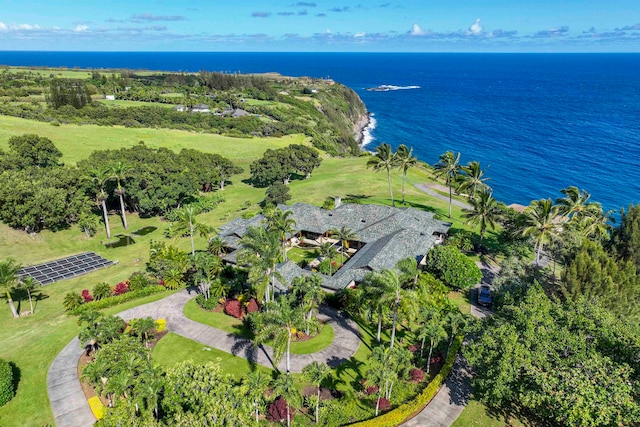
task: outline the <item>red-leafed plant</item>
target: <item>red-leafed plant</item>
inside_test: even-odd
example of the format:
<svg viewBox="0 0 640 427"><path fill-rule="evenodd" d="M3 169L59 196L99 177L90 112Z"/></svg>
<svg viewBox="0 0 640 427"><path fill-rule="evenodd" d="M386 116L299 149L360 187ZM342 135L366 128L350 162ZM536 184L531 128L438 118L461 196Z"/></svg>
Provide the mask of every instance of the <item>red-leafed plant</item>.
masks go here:
<svg viewBox="0 0 640 427"><path fill-rule="evenodd" d="M378 386L367 386L365 389L365 394L370 395L376 394L379 390L381 388Z"/></svg>
<svg viewBox="0 0 640 427"><path fill-rule="evenodd" d="M92 301L94 299L92 295L91 296L90 291L85 289L86 290L82 290L82 297L85 303Z"/></svg>
<svg viewBox="0 0 640 427"><path fill-rule="evenodd" d="M246 312L250 314L251 313L259 311L259 307L255 298L251 298L249 302L247 303L246 308Z"/></svg>
<svg viewBox="0 0 640 427"><path fill-rule="evenodd" d="M121 282L117 284L114 289L114 295L121 295L127 292L128 292L129 288L126 282Z"/></svg>
<svg viewBox="0 0 640 427"><path fill-rule="evenodd" d="M285 399L279 396L276 400L269 405L266 417L269 421L278 423L282 423L287 421L287 403ZM292 421L295 410L294 406L289 406L289 420Z"/></svg>
<svg viewBox="0 0 640 427"><path fill-rule="evenodd" d="M423 370L417 368L413 368L410 372L411 381L415 383L418 383L424 380L425 375Z"/></svg>
<svg viewBox="0 0 640 427"><path fill-rule="evenodd" d="M416 353L418 350L418 346L416 345L410 345L408 348L408 350L412 353Z"/></svg>
<svg viewBox="0 0 640 427"><path fill-rule="evenodd" d="M388 411L390 408L391 410L391 404L389 400L383 397L380 399L379 406L379 410L382 411Z"/></svg>
<svg viewBox="0 0 640 427"><path fill-rule="evenodd" d="M224 311L226 314L234 317L240 319L244 316L244 310L241 302L235 299L231 299L226 301L224 307Z"/></svg>

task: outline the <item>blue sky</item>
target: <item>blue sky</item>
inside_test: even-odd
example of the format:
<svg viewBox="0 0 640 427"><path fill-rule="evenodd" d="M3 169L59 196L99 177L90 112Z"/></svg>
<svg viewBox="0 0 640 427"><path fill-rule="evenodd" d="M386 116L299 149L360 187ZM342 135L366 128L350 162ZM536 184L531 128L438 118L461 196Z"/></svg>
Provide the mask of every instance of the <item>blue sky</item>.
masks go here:
<svg viewBox="0 0 640 427"><path fill-rule="evenodd" d="M501 52L640 52L640 0L528 0L421 0L360 2L344 1L277 1L163 0L157 1L135 0L90 1L72 0L0 0L0 50L155 51L283 51L438 52L442 51Z"/></svg>

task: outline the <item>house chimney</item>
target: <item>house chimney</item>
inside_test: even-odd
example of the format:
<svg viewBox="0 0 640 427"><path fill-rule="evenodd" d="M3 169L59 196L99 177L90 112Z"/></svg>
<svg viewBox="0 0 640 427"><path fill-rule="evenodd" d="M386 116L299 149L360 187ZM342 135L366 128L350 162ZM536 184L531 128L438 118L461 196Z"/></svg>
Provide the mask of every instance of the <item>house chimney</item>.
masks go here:
<svg viewBox="0 0 640 427"><path fill-rule="evenodd" d="M334 199L334 209L339 207L341 204L341 198L340 196L336 196Z"/></svg>

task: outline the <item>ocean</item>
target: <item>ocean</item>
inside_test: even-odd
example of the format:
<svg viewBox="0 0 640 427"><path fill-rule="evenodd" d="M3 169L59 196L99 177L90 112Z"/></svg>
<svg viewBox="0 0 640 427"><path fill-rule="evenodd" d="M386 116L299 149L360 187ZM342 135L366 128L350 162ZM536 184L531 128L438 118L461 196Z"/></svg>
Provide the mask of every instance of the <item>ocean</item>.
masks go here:
<svg viewBox="0 0 640 427"><path fill-rule="evenodd" d="M640 201L640 54L491 54L457 53L453 54L349 53L268 53L90 52L0 52L0 64L7 65L97 68L122 68L178 71L275 72L291 76L329 77L353 88L361 97L372 114L375 127L369 128L366 148L372 150L379 143L386 142L395 147L402 143L412 147L419 160L432 164L447 150L460 151L462 163L477 159L485 169L496 198L507 203L527 204L534 199L560 197L559 189L574 185L591 193L592 200L601 202L605 209L618 209ZM367 91L382 85L389 85L386 91Z"/></svg>

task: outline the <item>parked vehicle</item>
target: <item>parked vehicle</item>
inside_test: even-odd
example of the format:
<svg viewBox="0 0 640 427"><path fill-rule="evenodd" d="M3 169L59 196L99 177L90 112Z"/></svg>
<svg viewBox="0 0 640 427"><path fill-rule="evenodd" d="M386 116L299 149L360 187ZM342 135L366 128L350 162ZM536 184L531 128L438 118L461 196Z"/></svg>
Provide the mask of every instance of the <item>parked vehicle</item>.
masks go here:
<svg viewBox="0 0 640 427"><path fill-rule="evenodd" d="M482 284L478 290L477 299L478 304L482 306L491 306L492 302L492 300L491 289L489 285L483 284Z"/></svg>

